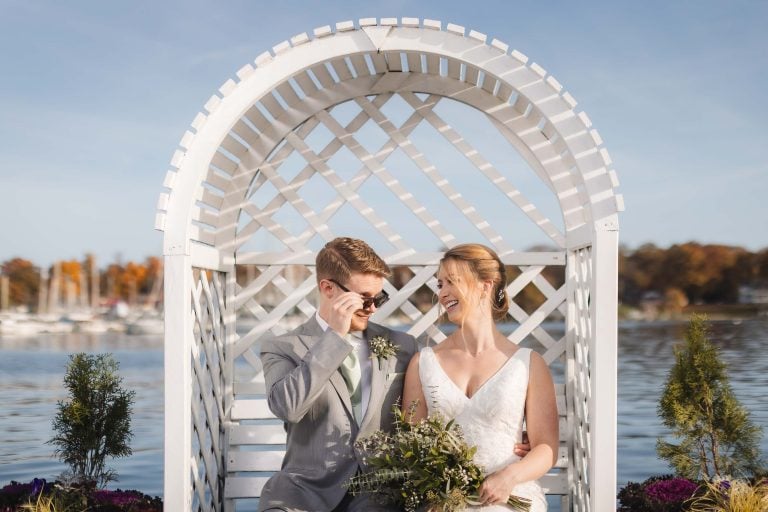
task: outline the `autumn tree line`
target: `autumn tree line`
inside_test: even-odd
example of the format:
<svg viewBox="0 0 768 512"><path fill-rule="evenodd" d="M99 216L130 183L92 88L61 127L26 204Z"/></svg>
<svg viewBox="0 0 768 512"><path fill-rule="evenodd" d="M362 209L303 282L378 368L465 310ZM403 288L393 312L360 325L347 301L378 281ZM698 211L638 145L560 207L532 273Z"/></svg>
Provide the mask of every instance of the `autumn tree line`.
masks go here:
<svg viewBox="0 0 768 512"><path fill-rule="evenodd" d="M651 293L659 294L663 301L693 304L734 304L738 302L741 287L768 288L768 247L754 253L739 247L712 244L706 245L690 242L663 249L649 243L631 251L623 247L619 256L619 298L622 303L635 306Z"/></svg>
<svg viewBox="0 0 768 512"><path fill-rule="evenodd" d="M689 304L736 304L739 300L739 291L741 287L768 288L768 248L753 253L741 247L690 242L663 248L648 243L635 249L621 247L619 253L619 302L626 305L637 306L650 296L659 296L661 301L679 306ZM95 269L96 262L92 256L87 256L82 260L67 260L42 270L26 259L15 258L2 263L2 275L7 281L9 306L25 306L36 312L40 303L41 282L47 282L49 290L53 280L59 280L58 287L62 296L68 291L78 297L88 296L92 300L95 292L102 300L123 300L132 305L151 298L161 301L162 259L150 256L143 262L113 263L102 269ZM546 299L532 283L524 288L514 300L528 313L534 310ZM547 267L541 274L555 287L562 285L564 278L563 267ZM408 268L395 269L394 286L407 282L410 277ZM241 284L253 278L255 274L238 268L238 280ZM432 300L432 290L421 290L425 305ZM507 275L510 282L521 270L509 267Z"/></svg>
<svg viewBox="0 0 768 512"><path fill-rule="evenodd" d="M42 268L23 258L14 258L2 263L2 275L7 284L7 300L10 307L25 306L32 311L38 311L51 294L57 294L62 302L66 301L68 296L73 297L78 304L94 306L100 302L122 300L132 305L140 304L148 300L159 301L162 288L162 260L157 257L147 257L144 262L111 263L105 268L97 268L95 258L88 254L83 260L61 260L48 267Z"/></svg>

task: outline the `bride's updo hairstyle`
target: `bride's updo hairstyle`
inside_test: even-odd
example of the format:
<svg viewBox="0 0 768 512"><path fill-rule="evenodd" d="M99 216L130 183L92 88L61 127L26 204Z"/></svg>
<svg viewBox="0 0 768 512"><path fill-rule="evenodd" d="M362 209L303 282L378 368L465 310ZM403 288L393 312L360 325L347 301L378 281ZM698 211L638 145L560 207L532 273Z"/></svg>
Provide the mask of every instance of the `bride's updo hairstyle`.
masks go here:
<svg viewBox="0 0 768 512"><path fill-rule="evenodd" d="M457 271L468 273L477 281L492 281L493 285L490 298L493 321L499 321L504 319L508 313L509 307L509 298L506 292L506 269L495 251L481 244L460 244L448 250L440 261L441 267L447 262L453 262Z"/></svg>

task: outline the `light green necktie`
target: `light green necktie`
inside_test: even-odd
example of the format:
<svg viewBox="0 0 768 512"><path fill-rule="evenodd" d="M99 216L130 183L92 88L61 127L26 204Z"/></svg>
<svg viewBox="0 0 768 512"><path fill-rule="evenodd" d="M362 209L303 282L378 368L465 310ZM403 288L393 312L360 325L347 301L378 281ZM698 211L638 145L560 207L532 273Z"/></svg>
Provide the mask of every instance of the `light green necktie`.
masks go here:
<svg viewBox="0 0 768 512"><path fill-rule="evenodd" d="M361 368L356 348L353 349L343 362L340 369L345 381L350 394L352 408L355 420L359 425L362 415L362 397L361 374Z"/></svg>

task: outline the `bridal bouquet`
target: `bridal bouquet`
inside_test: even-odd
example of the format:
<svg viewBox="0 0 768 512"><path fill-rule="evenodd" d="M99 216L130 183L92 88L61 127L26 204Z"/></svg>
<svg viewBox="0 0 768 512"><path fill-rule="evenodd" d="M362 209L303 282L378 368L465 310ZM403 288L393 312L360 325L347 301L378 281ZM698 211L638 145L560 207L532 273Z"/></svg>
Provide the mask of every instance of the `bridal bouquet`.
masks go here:
<svg viewBox="0 0 768 512"><path fill-rule="evenodd" d="M484 470L472 461L477 447L470 447L465 441L459 426L452 421L447 422L439 415L429 417L413 424L405 420L405 415L396 405L393 409L395 416L394 431L390 433L379 431L357 442L356 446L362 453L368 470L353 477L346 483L351 494L373 493L373 498L382 503L395 505L409 512L413 512L425 506L430 511L453 512L472 505L481 505L476 492L484 478ZM530 500L512 495L507 502L514 510L527 511L530 507Z"/></svg>

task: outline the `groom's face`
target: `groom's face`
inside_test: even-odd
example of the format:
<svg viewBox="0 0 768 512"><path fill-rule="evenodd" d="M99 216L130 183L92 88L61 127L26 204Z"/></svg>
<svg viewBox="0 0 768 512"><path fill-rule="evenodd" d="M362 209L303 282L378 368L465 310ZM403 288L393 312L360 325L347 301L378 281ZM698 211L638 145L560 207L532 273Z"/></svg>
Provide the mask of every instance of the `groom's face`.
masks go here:
<svg viewBox="0 0 768 512"><path fill-rule="evenodd" d="M370 298L378 296L382 292L384 279L376 274L362 273L352 273L348 281L343 285L348 289L364 298ZM352 317L350 331L364 331L367 327L370 316L376 311L376 306L370 303L369 307L357 310Z"/></svg>

